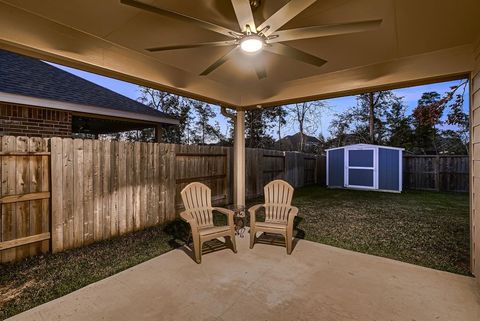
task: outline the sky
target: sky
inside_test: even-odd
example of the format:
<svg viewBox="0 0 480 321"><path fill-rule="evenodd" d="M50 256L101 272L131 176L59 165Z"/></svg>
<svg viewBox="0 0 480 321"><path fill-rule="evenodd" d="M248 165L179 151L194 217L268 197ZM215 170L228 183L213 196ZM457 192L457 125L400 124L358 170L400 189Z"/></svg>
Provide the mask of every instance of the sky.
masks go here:
<svg viewBox="0 0 480 321"><path fill-rule="evenodd" d="M140 88L138 85L71 68L51 63L52 65L109 89L135 100L139 99L140 93ZM318 130L314 133L309 134L318 137L320 133L325 137L329 137L329 126L336 113L340 113L356 105L356 100L355 96L347 96L343 97L323 100L324 104L328 107L321 113L321 117L318 121ZM463 80L452 81L398 89L392 90L396 96L403 97L407 110L407 114L411 114L413 109L424 92L435 91L442 95L454 85L461 83ZM213 109L217 115L213 122L218 121L224 134L228 132L227 123L225 117L220 114L220 107L214 105ZM298 128L293 125L287 125L283 130L282 136L290 135L298 132ZM468 113L469 100L468 87L467 89L463 109ZM446 130L449 126L444 126ZM294 122L288 122L290 124Z"/></svg>

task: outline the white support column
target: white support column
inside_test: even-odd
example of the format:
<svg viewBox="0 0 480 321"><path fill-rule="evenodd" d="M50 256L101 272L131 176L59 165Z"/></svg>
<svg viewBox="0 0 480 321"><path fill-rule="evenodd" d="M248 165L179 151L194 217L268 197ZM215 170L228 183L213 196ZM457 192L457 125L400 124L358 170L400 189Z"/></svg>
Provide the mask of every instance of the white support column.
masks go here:
<svg viewBox="0 0 480 321"><path fill-rule="evenodd" d="M245 206L245 111L237 109L235 120L234 137L234 204L238 206Z"/></svg>

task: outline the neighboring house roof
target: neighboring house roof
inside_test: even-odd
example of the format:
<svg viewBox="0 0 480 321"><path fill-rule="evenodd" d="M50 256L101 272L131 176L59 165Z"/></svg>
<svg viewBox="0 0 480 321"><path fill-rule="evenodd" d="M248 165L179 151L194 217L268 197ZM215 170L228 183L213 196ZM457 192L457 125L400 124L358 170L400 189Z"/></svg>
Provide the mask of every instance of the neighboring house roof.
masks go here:
<svg viewBox="0 0 480 321"><path fill-rule="evenodd" d="M293 146L299 146L301 138L300 132L297 133L293 135L289 135L282 138L279 142L286 145ZM319 144L321 143L319 139L313 136L308 135L304 133L304 141L306 145L314 145Z"/></svg>
<svg viewBox="0 0 480 321"><path fill-rule="evenodd" d="M86 113L141 120L161 123L178 124L178 120L162 112L149 107L134 100L48 64L39 60L6 51L0 49L0 101L4 101L60 109L76 111ZM25 96L33 98L28 100Z"/></svg>

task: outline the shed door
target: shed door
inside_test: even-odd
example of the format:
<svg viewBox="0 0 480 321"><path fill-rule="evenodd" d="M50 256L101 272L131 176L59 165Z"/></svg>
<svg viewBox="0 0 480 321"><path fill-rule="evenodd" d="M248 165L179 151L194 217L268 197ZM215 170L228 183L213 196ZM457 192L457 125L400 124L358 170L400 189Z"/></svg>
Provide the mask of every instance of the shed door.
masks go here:
<svg viewBox="0 0 480 321"><path fill-rule="evenodd" d="M345 168L346 186L348 187L373 189L377 189L376 149L370 148L363 149L345 149L345 155L347 165Z"/></svg>

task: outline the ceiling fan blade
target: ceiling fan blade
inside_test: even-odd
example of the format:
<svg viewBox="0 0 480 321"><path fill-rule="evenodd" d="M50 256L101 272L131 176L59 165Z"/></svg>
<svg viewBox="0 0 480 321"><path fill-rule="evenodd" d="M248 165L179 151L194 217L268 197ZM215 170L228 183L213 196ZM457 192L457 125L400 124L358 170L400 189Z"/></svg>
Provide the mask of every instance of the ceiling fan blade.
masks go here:
<svg viewBox="0 0 480 321"><path fill-rule="evenodd" d="M145 49L151 52L155 52L172 50L183 49L194 48L209 47L228 46L235 45L238 43L234 40L230 40L226 41L208 42L192 44L175 45L156 47Z"/></svg>
<svg viewBox="0 0 480 321"><path fill-rule="evenodd" d="M231 58L231 56L237 52L238 48L239 47L235 47L220 58L211 65L200 74L201 76L205 76L209 74L216 69L222 65Z"/></svg>
<svg viewBox="0 0 480 321"><path fill-rule="evenodd" d="M197 25L198 26L211 31L231 37L237 36L241 36L241 34L237 32L221 26L205 21L179 13L154 6L135 0L119 0L122 4L134 7L138 9L144 10L181 21Z"/></svg>
<svg viewBox="0 0 480 321"><path fill-rule="evenodd" d="M254 20L252 11L249 0L231 0L240 29L243 33L247 31L247 24L252 32L256 33L256 28Z"/></svg>
<svg viewBox="0 0 480 321"><path fill-rule="evenodd" d="M266 71L264 66L262 62L258 60L254 60L253 63L256 73L258 79L261 80L267 77Z"/></svg>
<svg viewBox="0 0 480 321"><path fill-rule="evenodd" d="M271 16L257 28L259 31L264 29L268 27L269 28L262 33L266 36L270 35L296 16L301 12L318 0L291 0L284 6L276 12Z"/></svg>
<svg viewBox="0 0 480 321"><path fill-rule="evenodd" d="M266 47L264 49L275 54L286 56L293 59L301 61L305 63L311 64L319 67L325 64L327 61L312 55L305 52L280 43L276 43Z"/></svg>
<svg viewBox="0 0 480 321"><path fill-rule="evenodd" d="M278 36L267 41L271 43L312 38L322 37L336 35L353 33L362 32L374 29L380 26L382 22L382 19L372 20L357 22L320 26L316 26L294 29L276 31L274 36Z"/></svg>

